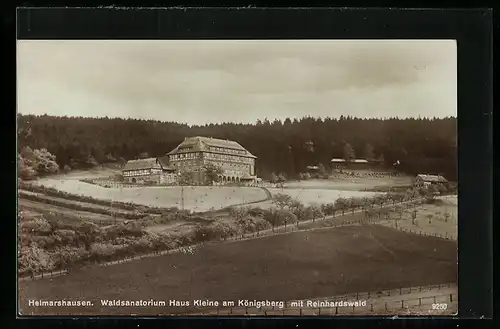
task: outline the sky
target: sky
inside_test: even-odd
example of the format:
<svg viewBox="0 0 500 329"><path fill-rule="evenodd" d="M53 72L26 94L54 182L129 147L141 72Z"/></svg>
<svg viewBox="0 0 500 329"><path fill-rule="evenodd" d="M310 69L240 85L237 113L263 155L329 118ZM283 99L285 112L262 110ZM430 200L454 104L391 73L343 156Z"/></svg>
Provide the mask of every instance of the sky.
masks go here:
<svg viewBox="0 0 500 329"><path fill-rule="evenodd" d="M300 118L306 116L335 118L349 115L357 117L444 117L457 115L457 59L455 40L192 40L19 40L17 44L17 68L18 112L24 114L95 117L119 117L172 121L194 125L222 122L251 123L266 119Z"/></svg>

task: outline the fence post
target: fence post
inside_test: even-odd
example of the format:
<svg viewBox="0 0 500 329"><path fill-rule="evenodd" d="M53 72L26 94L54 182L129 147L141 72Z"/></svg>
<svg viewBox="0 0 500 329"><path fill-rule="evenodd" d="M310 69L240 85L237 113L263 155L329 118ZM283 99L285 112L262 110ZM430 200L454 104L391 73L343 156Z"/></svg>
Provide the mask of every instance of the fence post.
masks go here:
<svg viewBox="0 0 500 329"><path fill-rule="evenodd" d="M404 307L404 302L405 301L401 300L401 309L405 308Z"/></svg>
<svg viewBox="0 0 500 329"><path fill-rule="evenodd" d="M299 313L302 317L302 308L299 309Z"/></svg>
<svg viewBox="0 0 500 329"><path fill-rule="evenodd" d="M321 308L322 307L318 308L318 315L321 315Z"/></svg>
<svg viewBox="0 0 500 329"><path fill-rule="evenodd" d="M245 314L248 315L248 308L246 305L245 310Z"/></svg>
<svg viewBox="0 0 500 329"><path fill-rule="evenodd" d="M450 302L454 301L453 300L451 292L450 295Z"/></svg>
<svg viewBox="0 0 500 329"><path fill-rule="evenodd" d="M421 306L422 305L421 300L421 298L419 298L419 306Z"/></svg>
<svg viewBox="0 0 500 329"><path fill-rule="evenodd" d="M370 311L373 312L373 303L370 303Z"/></svg>
<svg viewBox="0 0 500 329"><path fill-rule="evenodd" d="M234 313L232 312L233 308L231 306L230 309L230 314ZM267 315L267 314L266 313L266 315Z"/></svg>
<svg viewBox="0 0 500 329"><path fill-rule="evenodd" d="M387 304L387 302L385 302L385 310L388 311Z"/></svg>
<svg viewBox="0 0 500 329"><path fill-rule="evenodd" d="M436 296L434 296L434 297L433 300L434 298L434 303L436 303Z"/></svg>
<svg viewBox="0 0 500 329"><path fill-rule="evenodd" d="M338 306L336 306L335 309L335 313L337 316L338 312Z"/></svg>
<svg viewBox="0 0 500 329"><path fill-rule="evenodd" d="M356 299L360 300L359 299L359 294L360 293L356 292Z"/></svg>
<svg viewBox="0 0 500 329"><path fill-rule="evenodd" d="M419 292L423 291L422 290L422 286L419 287Z"/></svg>

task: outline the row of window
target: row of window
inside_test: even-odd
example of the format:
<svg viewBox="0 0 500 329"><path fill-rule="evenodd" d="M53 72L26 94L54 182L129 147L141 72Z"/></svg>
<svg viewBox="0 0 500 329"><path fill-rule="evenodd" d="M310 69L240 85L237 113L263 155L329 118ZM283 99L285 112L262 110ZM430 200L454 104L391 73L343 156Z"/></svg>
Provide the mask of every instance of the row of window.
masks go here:
<svg viewBox="0 0 500 329"><path fill-rule="evenodd" d="M244 155L246 154L246 152L241 150L236 150L227 148L215 147L209 147L209 150L212 151L217 152L221 152L233 154Z"/></svg>
<svg viewBox="0 0 500 329"><path fill-rule="evenodd" d="M200 153L184 153L182 154L178 154L170 155L169 159L172 161L180 160L195 159L200 157Z"/></svg>
<svg viewBox="0 0 500 329"><path fill-rule="evenodd" d="M238 162L245 163L249 164L253 162L253 159L244 157L220 154L206 153L205 158L209 159L220 160L228 162Z"/></svg>
<svg viewBox="0 0 500 329"><path fill-rule="evenodd" d="M228 162L230 161L235 162L239 162L244 163L251 164L255 161L251 158L243 157L239 156L227 155L223 154L205 153L204 157L208 159L220 160ZM200 153L185 153L181 154L175 154L170 156L170 161L188 160L192 160L200 158Z"/></svg>
<svg viewBox="0 0 500 329"><path fill-rule="evenodd" d="M126 176L130 176L145 175L149 175L151 173L150 169L140 169L142 170L127 171L123 172L123 175Z"/></svg>

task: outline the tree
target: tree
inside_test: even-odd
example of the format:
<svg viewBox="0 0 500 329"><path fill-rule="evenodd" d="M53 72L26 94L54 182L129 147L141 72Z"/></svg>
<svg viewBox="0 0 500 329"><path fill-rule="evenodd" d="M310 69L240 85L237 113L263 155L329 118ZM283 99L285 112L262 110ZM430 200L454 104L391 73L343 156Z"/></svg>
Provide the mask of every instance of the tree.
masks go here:
<svg viewBox="0 0 500 329"><path fill-rule="evenodd" d="M355 152L351 145L349 143L345 143L344 145L343 152L343 156L346 161L347 162L351 162L354 158L355 160Z"/></svg>
<svg viewBox="0 0 500 329"><path fill-rule="evenodd" d="M415 225L416 225L416 223L417 211L415 210L413 210L411 214L412 218L412 224Z"/></svg>
<svg viewBox="0 0 500 329"><path fill-rule="evenodd" d="M247 211L246 208L242 207L234 206L232 207L231 207L229 212L232 217L236 219L236 221L240 221L247 215Z"/></svg>
<svg viewBox="0 0 500 329"><path fill-rule="evenodd" d="M290 206L292 202L292 198L288 195L279 193L280 194L276 194L273 198L273 202L279 209L283 209L288 206Z"/></svg>
<svg viewBox="0 0 500 329"><path fill-rule="evenodd" d="M270 178L270 182L273 183L277 183L279 178L278 177L274 172L272 172Z"/></svg>
<svg viewBox="0 0 500 329"><path fill-rule="evenodd" d="M294 213L298 221L302 221L304 220L306 215L304 206L300 201L296 200L292 200L292 201L289 207L292 212L293 213Z"/></svg>
<svg viewBox="0 0 500 329"><path fill-rule="evenodd" d="M373 146L369 143L367 143L364 150L364 153L363 153L366 160L373 160L375 158Z"/></svg>
<svg viewBox="0 0 500 329"><path fill-rule="evenodd" d="M210 185L214 183L215 182L220 182L221 178L221 177L224 173L224 171L221 167L211 163L210 163L203 165L203 169L205 177L206 182Z"/></svg>
<svg viewBox="0 0 500 329"><path fill-rule="evenodd" d="M37 149L33 150L28 147L24 147L18 156L19 176L23 179L31 179L39 175L45 175L54 174L59 172L59 166L56 161L56 157L45 149Z"/></svg>
<svg viewBox="0 0 500 329"><path fill-rule="evenodd" d="M274 208L270 208L265 214L264 219L270 223L272 227L272 231L274 232L276 226L280 225L280 219L281 219L279 215L278 209Z"/></svg>
<svg viewBox="0 0 500 329"><path fill-rule="evenodd" d="M322 211L320 206L316 204L312 204L307 207L306 212L308 214L308 218L311 218L314 222L315 220L315 219L324 217L324 213Z"/></svg>
<svg viewBox="0 0 500 329"><path fill-rule="evenodd" d="M318 172L320 177L325 179L328 178L328 173L324 165L322 164L324 163L319 163L318 168Z"/></svg>
<svg viewBox="0 0 500 329"><path fill-rule="evenodd" d="M456 131L457 127L457 117L428 119L412 118L373 119L367 120L343 115L342 119L326 118L322 120L308 117L292 119L284 119L284 123L239 124L231 123L209 124L201 126L190 126L173 122L163 122L115 118L95 118L18 115L17 120L19 132L18 143L21 148L27 146L33 149L45 148L56 157L58 165L62 168L67 164L74 169L89 167L87 156L92 155L97 162L109 161L108 154L112 154L114 158L134 159L141 153L146 152L150 155L164 154L172 150L186 137L199 135L212 136L236 141L258 158L257 175L264 177L262 173L281 172L291 178L303 171L308 164L330 161L330 157L343 157L344 142L349 140L356 154L365 155L367 143L372 145L379 159L385 158L390 165L399 159L403 161L398 170L413 176L419 173L432 172L441 173L451 181L457 181ZM408 155L406 161L401 158L404 154L406 149ZM309 152L308 142L314 148L314 152ZM97 138L101 146L95 146ZM101 150L105 155L102 160Z"/></svg>
<svg viewBox="0 0 500 329"><path fill-rule="evenodd" d="M277 213L278 219L278 223L280 224L284 224L285 226L285 231L288 223L293 223L297 222L297 217L294 213L289 210L285 209L279 209Z"/></svg>
<svg viewBox="0 0 500 329"><path fill-rule="evenodd" d="M380 153L379 158L378 156L377 161L383 164L385 162L385 158L383 153Z"/></svg>
<svg viewBox="0 0 500 329"><path fill-rule="evenodd" d="M338 198L335 202L335 208L341 210L343 216L345 213L345 211L348 206L348 202L347 199L340 197L342 198Z"/></svg>
<svg viewBox="0 0 500 329"><path fill-rule="evenodd" d="M446 221L447 223L450 217L450 213L446 210L444 214L445 223Z"/></svg>
<svg viewBox="0 0 500 329"><path fill-rule="evenodd" d="M149 158L149 153L147 152L141 152L139 155L139 159L144 159Z"/></svg>

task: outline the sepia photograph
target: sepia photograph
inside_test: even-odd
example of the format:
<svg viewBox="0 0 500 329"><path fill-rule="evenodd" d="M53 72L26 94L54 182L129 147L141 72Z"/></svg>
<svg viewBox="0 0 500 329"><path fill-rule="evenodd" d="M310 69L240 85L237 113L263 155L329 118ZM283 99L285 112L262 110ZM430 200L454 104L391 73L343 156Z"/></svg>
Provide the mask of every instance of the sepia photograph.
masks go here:
<svg viewBox="0 0 500 329"><path fill-rule="evenodd" d="M453 40L17 40L17 59L18 313L23 316L131 316L402 316L457 315L458 307L457 41Z"/></svg>

